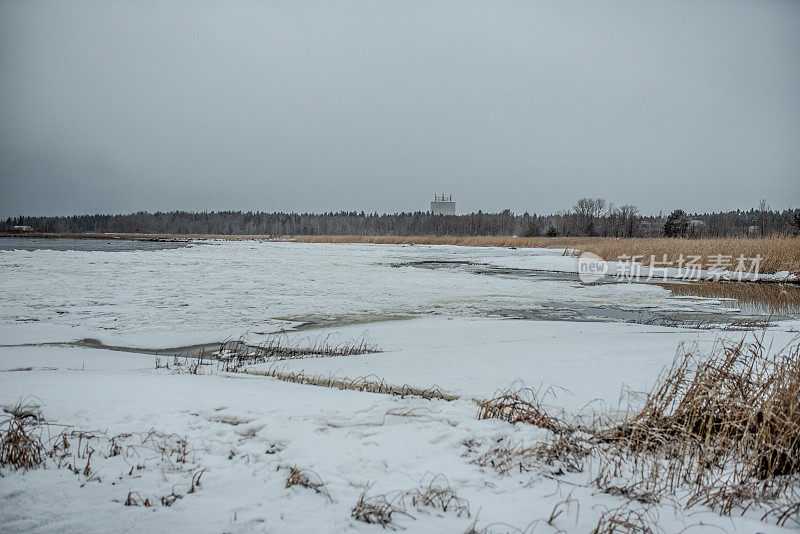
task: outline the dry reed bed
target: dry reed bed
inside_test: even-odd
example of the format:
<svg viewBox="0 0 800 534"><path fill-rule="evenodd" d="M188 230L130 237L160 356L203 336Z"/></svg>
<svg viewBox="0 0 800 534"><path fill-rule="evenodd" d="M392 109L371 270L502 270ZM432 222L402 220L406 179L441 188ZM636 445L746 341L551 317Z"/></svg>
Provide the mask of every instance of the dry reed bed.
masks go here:
<svg viewBox="0 0 800 534"><path fill-rule="evenodd" d="M293 342L284 334L277 334L269 336L265 341L259 344L248 344L242 339L222 343L219 350L209 356L218 362L221 370L228 372L235 372L248 365L294 359L316 357L353 356L380 352L379 346L369 341L365 333L353 340L347 340L336 343L332 341L332 336L328 335L305 340L307 343Z"/></svg>
<svg viewBox="0 0 800 534"><path fill-rule="evenodd" d="M677 264L682 254L685 262L689 256L701 256L703 265L707 268L713 265L713 255L732 256L734 268L738 257L752 258L761 255L760 272L769 273L785 271L800 275L800 237L778 236L763 238L716 238L694 239L659 238L561 238L498 236L295 236L287 239L294 241L312 243L354 243L447 245L487 247L550 248L563 248L578 252L592 252L606 260L613 261L622 256L643 256L642 263L649 263L652 255L660 263L666 254L667 261Z"/></svg>
<svg viewBox="0 0 800 534"><path fill-rule="evenodd" d="M561 475L566 472L575 473L584 471L585 459L591 454L592 450L585 436L577 433L562 433L560 434L551 434L549 438L530 446L520 443L506 442L501 439L494 444L486 451L477 456L472 463L484 468L488 467L502 475L506 475L517 472L524 473L532 471L544 465L551 469L551 475L556 476Z"/></svg>
<svg viewBox="0 0 800 534"><path fill-rule="evenodd" d="M531 424L559 433L570 428L558 417L549 415L543 405L540 392L524 385L517 387L513 385L505 390L499 392L490 400L478 400L479 409L478 418L483 419L493 418L503 420L514 424L520 422Z"/></svg>
<svg viewBox="0 0 800 534"><path fill-rule="evenodd" d="M656 284L678 295L696 296L710 298L719 298L736 299L739 304L757 310L764 310L774 313L800 313L800 286L789 284L767 284L743 282L739 283L703 281L689 284L665 283Z"/></svg>
<svg viewBox="0 0 800 534"><path fill-rule="evenodd" d="M431 388L421 388L404 385L400 386L389 384L379 377L372 375L350 379L345 377L341 378L330 375L306 375L304 371L289 372L273 368L265 370L245 369L238 371L251 375L272 377L284 381L302 384L333 388L343 390L349 390L400 396L415 396L430 400L434 399L450 401L457 400L460 396L447 393L435 386Z"/></svg>
<svg viewBox="0 0 800 534"><path fill-rule="evenodd" d="M250 345L241 340L223 343L220 350L209 355L209 361L216 361L218 369L224 372L239 372L259 376L267 376L288 382L333 388L401 396L415 396L427 399L455 400L460 397L441 391L438 387L422 388L405 385L399 386L386 383L383 379L373 376L350 378L327 375L306 375L304 371L290 372L277 368L275 364L284 360L317 357L352 356L380 352L379 347L367 340L365 333L361 337L336 343L331 343L331 335L314 339L307 344L291 343L285 335L270 336L264 343L257 345ZM272 363L270 367L264 370L247 368L248 366L261 363ZM189 369L198 369L190 365Z"/></svg>
<svg viewBox="0 0 800 534"><path fill-rule="evenodd" d="M685 264L689 256L700 256L705 269L713 266L713 257L719 255L730 256L734 269L739 257L750 258L761 257L759 273L773 273L781 271L788 271L795 274L800 274L800 237L776 236L759 239L737 238L677 239L673 238L617 239L607 239L603 238L578 240L571 248L594 253L606 260L615 260L622 256L642 256L641 264L649 264L653 255L656 262L661 262L666 255L666 261L672 262L676 267L682 256ZM751 262L747 261L744 267L749 268Z"/></svg>
<svg viewBox="0 0 800 534"><path fill-rule="evenodd" d="M634 459L633 474L643 479L660 480L665 490L674 492L682 488L691 488L688 505L703 504L727 514L749 502L774 502L783 497L798 501L800 465L800 343L772 353L759 338L751 342L718 342L710 357L701 357L693 347L683 352L648 396L642 409L618 426L598 435L597 440L612 445L613 471L621 468L619 460ZM789 516L779 515L779 522L785 523Z"/></svg>
<svg viewBox="0 0 800 534"><path fill-rule="evenodd" d="M248 344L241 340L222 343L220 350L212 352L202 352L197 358L174 355L171 365L159 357L155 357L155 368L170 370L174 373L196 375L204 373L202 368L215 365L218 371L269 377L288 382L308 385L399 396L414 396L430 400L435 399L452 401L461 397L443 391L436 386L429 388L421 388L408 385L393 385L374 375L351 378L328 375L307 375L304 370L292 372L277 368L277 364L284 360L315 357L350 356L379 352L380 348L366 340L366 334L356 339L334 344L329 342L330 336L319 338L306 346L287 342L287 336L275 335L259 346ZM248 366L263 363L271 364L267 369L253 369Z"/></svg>
<svg viewBox="0 0 800 534"><path fill-rule="evenodd" d="M505 474L515 471L526 472L542 464L554 467L553 475L583 470L585 459L594 460L593 483L602 492L620 496L643 505L654 505L666 496L685 495L685 507L704 505L725 515L758 507L763 513L762 520L771 519L783 527L791 521L800 526L800 342L772 352L761 337L748 342L717 341L710 354L700 354L695 346L685 347L646 397L643 406L618 423L599 420L588 429L580 428L546 412L537 396L529 390L506 391L481 406L478 417L494 416L508 421L534 423L549 430L549 439L530 448L520 444L497 444L472 461ZM621 509L621 516L603 516L607 525L642 518Z"/></svg>
<svg viewBox="0 0 800 534"><path fill-rule="evenodd" d="M454 513L458 516L471 517L469 502L458 495L444 475L438 474L423 478L420 482L418 487L408 491L395 491L384 494L368 495L369 485L364 488L358 500L351 510L351 517L359 521L371 524L378 524L385 528L393 526L393 515L403 515L414 519L407 501L417 510L429 509Z"/></svg>
<svg viewBox="0 0 800 534"><path fill-rule="evenodd" d="M211 351L202 350L197 356L173 354L172 363L167 359L155 358L155 368L171 370L175 373L202 374L202 367L216 365L217 370L227 372L240 372L250 365L279 362L284 360L323 357L352 356L380 352L380 348L367 339L366 332L356 339L337 342L333 342L330 334L311 339L307 337L305 344L291 340L284 332L268 336L261 344L248 344L243 337L237 340L227 340L220 344L218 349Z"/></svg>
<svg viewBox="0 0 800 534"><path fill-rule="evenodd" d="M35 468L43 464L47 456L46 447L42 440L40 418L33 406L21 401L6 411L6 415L0 422L0 466L15 469L30 469Z"/></svg>
<svg viewBox="0 0 800 534"><path fill-rule="evenodd" d="M302 469L295 465L289 468L289 473L285 481L285 487L288 488L296 486L304 487L310 489L326 498L330 502L334 501L327 489L325 484L319 475L312 471L307 469Z"/></svg>
<svg viewBox="0 0 800 534"><path fill-rule="evenodd" d="M159 503L165 507L171 506L177 501L197 491L201 484L201 479L205 469L193 465L189 459L193 452L189 447L186 439L175 434L165 434L151 430L146 433L129 433L109 436L102 432L78 430L44 421L38 413L38 406L20 401L16 406L6 410L6 417L0 421L0 467L15 470L23 470L43 468L50 462L56 469L66 469L85 479L84 484L90 481L102 483L100 474L104 469L103 463L114 458L121 458L128 477L139 478L138 472L146 467L148 463L155 463L161 471L179 474L185 482L172 485L170 493L162 496L142 496L138 491L130 491L122 502L126 506L141 506L150 507ZM105 472L113 471L106 466Z"/></svg>
<svg viewBox="0 0 800 534"><path fill-rule="evenodd" d="M598 461L593 482L600 491L652 506L666 495L687 494L687 506L705 505L724 514L754 506L766 508L765 518L772 517L781 525L800 518L800 342L774 352L755 336L752 342L718 341L710 354L700 354L694 346L683 347L671 368L664 373L640 410L629 414L623 422L596 421L587 428L568 421L563 414L553 414L543 405L541 391L525 387L512 387L487 400L477 399L479 419L495 418L514 423L533 424L549 431L549 439L531 446L501 443L478 457L474 462L503 474L529 471L542 464L553 467L552 475L583 471L586 460ZM376 377L338 378L331 376L308 376L303 372L286 372L273 367L263 371L238 366L237 371L303 384L404 396L412 395L430 399L457 400L437 388L425 389L391 385ZM363 510L370 510L370 503L383 510L388 518L398 510L389 500L362 501ZM613 512L604 517L608 524L633 518L623 509L620 518ZM340 350L349 355L353 347L365 347L364 341L340 345ZM300 357L305 349L283 351L287 357ZM250 351L247 345L238 344L228 351Z"/></svg>

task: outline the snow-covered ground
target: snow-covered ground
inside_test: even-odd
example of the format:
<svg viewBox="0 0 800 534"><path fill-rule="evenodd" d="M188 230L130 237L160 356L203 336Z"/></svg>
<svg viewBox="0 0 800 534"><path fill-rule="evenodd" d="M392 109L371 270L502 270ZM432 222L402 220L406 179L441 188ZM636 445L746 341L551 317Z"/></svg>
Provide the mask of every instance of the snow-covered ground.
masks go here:
<svg viewBox="0 0 800 534"><path fill-rule="evenodd" d="M740 337L746 333L664 327L622 322L500 318L500 310L514 314L556 308L737 314L729 300L673 298L668 290L644 284L581 285L576 278L475 272L459 262L536 270L568 270L575 260L556 251L428 246L341 245L241 242L213 242L166 250L103 252L38 250L0 252L0 403L7 407L21 400L36 403L56 434L64 427L94 432L92 459L82 456L74 443L69 456L78 473L49 461L45 469L22 472L3 471L0 480L0 523L4 532L102 531L287 532L379 531L381 527L354 520L350 512L366 485L371 495L412 491L439 475L469 504L470 516L416 505L406 496L406 515L395 514L395 526L415 532L465 532L474 521L491 532L513 532L541 519L536 531L590 532L603 512L626 502L588 484L589 472L552 476L548 468L503 476L472 461L497 443L534 443L547 437L548 431L528 425L478 419L475 398L485 398L516 381L554 391L547 404L573 414L587 409L612 412L626 390L646 391L683 342L708 348L718 336ZM153 355L75 346L72 341L89 338L117 347L177 347L248 335L251 341L309 321L325 327L289 332L291 341L325 338L347 340L364 335L383 351L375 354L283 361L281 370L352 378L372 375L393 385L435 386L461 397L453 402L342 390L290 383L267 377L222 373L207 365L199 376L155 367ZM726 518L699 507L686 511L666 502L650 511L665 532L700 532L712 526L730 532L780 532L788 530L761 521L758 511ZM325 482L325 493L284 483L293 464ZM798 322L786 320L769 329L765 338L782 347L796 335ZM123 454L109 455L108 437L122 434ZM554 507L568 499L581 504L561 504L562 513L548 525ZM187 458L172 454L185 438ZM135 505L147 499L153 506L124 506L130 494ZM192 477L201 473L201 484L190 494ZM167 507L160 498L181 495Z"/></svg>

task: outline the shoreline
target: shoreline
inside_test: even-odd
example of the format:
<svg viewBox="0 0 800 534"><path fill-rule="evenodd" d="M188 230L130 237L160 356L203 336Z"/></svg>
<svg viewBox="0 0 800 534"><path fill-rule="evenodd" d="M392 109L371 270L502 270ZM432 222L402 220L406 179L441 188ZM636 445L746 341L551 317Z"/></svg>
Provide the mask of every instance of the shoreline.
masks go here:
<svg viewBox="0 0 800 534"><path fill-rule="evenodd" d="M759 258L759 272L800 276L800 236L776 236L760 238L739 237L735 238L662 238L568 237L469 236L433 236L429 235L405 236L323 235L221 234L103 233L0 233L0 238L126 240L164 242L182 242L212 240L239 241L271 241L276 242L420 245L443 245L479 247L564 249L573 253L590 252L607 261L615 261L624 256L641 258L640 262L646 263L648 258L657 263L666 262L676 264L692 257L701 257L702 268L713 270L712 265L722 257L733 265L739 258L748 259Z"/></svg>

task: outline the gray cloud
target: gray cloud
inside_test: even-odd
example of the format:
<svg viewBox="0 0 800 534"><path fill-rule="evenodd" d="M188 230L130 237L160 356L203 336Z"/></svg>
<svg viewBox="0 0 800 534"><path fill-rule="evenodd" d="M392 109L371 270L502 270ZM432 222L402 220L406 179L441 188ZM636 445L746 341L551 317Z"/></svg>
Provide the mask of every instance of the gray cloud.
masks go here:
<svg viewBox="0 0 800 534"><path fill-rule="evenodd" d="M424 209L434 192L453 192L461 211L509 209L548 212L564 209L580 196L602 196L617 203L634 203L649 212L680 207L690 211L748 208L765 196L774 207L800 206L800 7L799 3L711 2L448 2L414 1L264 2L51 2L3 2L0 9L0 216L169 209L338 210L394 211Z"/></svg>

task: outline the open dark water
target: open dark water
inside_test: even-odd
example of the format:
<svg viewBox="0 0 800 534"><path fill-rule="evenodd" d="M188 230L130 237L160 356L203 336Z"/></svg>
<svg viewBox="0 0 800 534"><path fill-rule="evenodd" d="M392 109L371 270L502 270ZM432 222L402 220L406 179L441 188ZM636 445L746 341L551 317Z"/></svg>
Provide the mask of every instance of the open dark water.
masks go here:
<svg viewBox="0 0 800 534"><path fill-rule="evenodd" d="M154 241L110 238L104 239L33 238L0 237L0 251L23 250L29 251L40 250L105 252L152 251L185 247L193 243L187 242L165 241Z"/></svg>

